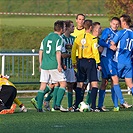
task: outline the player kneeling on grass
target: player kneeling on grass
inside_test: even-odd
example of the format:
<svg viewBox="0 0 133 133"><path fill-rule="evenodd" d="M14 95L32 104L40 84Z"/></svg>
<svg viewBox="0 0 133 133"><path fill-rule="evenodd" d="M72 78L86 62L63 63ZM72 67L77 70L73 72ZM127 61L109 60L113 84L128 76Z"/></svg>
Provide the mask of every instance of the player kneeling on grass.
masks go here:
<svg viewBox="0 0 133 133"><path fill-rule="evenodd" d="M10 89L15 88L16 89L15 85L8 80L9 77L8 76L4 76L0 75L0 88L1 86L4 90L5 88L8 89L6 88ZM20 112L27 112L27 110L24 105L19 99L15 97L13 100L20 108ZM8 91L5 90L5 92L8 92ZM4 86L4 87L3 88L3 86ZM10 90L9 89L9 91L10 91ZM5 93L5 94L6 94L7 93ZM7 99L7 98L6 97L6 99Z"/></svg>

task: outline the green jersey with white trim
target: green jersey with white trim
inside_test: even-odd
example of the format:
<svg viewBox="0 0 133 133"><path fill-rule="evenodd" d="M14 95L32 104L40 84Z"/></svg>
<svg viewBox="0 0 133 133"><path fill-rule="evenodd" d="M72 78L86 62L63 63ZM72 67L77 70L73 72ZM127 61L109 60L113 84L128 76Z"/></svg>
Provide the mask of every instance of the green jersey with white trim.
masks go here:
<svg viewBox="0 0 133 133"><path fill-rule="evenodd" d="M57 69L58 63L57 64L56 53L57 51L61 51L63 40L59 35L53 32L51 33L42 40L40 50L44 51L43 52L42 63L41 67L42 69L47 70Z"/></svg>

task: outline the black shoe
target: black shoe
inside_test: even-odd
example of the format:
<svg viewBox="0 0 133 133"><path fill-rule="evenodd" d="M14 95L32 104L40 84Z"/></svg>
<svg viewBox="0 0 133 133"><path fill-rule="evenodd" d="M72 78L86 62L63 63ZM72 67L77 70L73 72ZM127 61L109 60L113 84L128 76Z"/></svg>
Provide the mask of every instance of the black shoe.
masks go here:
<svg viewBox="0 0 133 133"><path fill-rule="evenodd" d="M60 106L55 106L54 109L56 110L60 110Z"/></svg>
<svg viewBox="0 0 133 133"><path fill-rule="evenodd" d="M37 109L37 112L45 112L41 109Z"/></svg>
<svg viewBox="0 0 133 133"><path fill-rule="evenodd" d="M90 112L100 112L100 110L98 109L92 109L91 107Z"/></svg>
<svg viewBox="0 0 133 133"><path fill-rule="evenodd" d="M75 110L74 108L74 112L80 112L79 109L80 108L76 108Z"/></svg>
<svg viewBox="0 0 133 133"><path fill-rule="evenodd" d="M72 106L72 107L75 113L76 112L80 112L79 109L78 107L77 109L75 105Z"/></svg>

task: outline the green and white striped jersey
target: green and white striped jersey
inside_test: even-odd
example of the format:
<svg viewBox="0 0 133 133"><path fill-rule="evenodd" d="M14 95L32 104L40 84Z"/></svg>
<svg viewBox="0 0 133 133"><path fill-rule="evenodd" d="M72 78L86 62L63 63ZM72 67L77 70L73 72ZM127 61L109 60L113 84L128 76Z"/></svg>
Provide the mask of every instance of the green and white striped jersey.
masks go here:
<svg viewBox="0 0 133 133"><path fill-rule="evenodd" d="M74 42L75 37L71 35L68 37L66 37L63 33L62 38L63 38L63 42L62 53L64 53L71 54L72 46ZM72 63L71 58L63 58L62 61L63 65L67 66L66 67L66 69L72 68Z"/></svg>

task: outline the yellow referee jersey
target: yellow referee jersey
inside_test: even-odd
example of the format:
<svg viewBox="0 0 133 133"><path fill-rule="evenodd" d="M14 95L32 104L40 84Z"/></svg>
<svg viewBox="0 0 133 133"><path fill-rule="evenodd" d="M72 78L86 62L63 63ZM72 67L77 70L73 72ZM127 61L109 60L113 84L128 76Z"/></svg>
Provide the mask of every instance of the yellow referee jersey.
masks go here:
<svg viewBox="0 0 133 133"><path fill-rule="evenodd" d="M84 28L82 29L77 29L77 27L75 27L74 30L73 34L72 32L71 35L75 37L75 38L81 34L84 34L85 33L85 29Z"/></svg>
<svg viewBox="0 0 133 133"><path fill-rule="evenodd" d="M84 28L82 29L77 29L77 27L75 27L74 30L73 34L72 32L71 35L75 37L75 38L81 34L84 34L85 33L85 29ZM78 56L78 51L76 51L76 56Z"/></svg>
<svg viewBox="0 0 133 133"><path fill-rule="evenodd" d="M78 56L79 60L81 58L94 58L96 61L96 63L100 63L100 58L98 48L98 39L96 37L89 33L85 33L79 36L75 39L74 44L72 48L72 52L71 56L72 60L72 64L76 64L77 63L76 60L76 50L78 50Z"/></svg>

